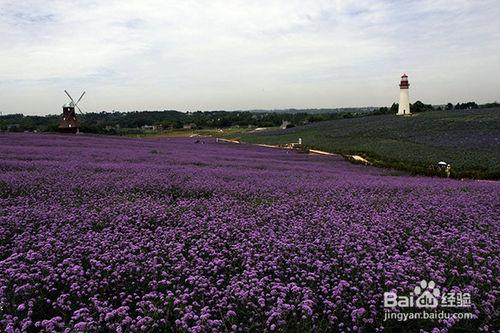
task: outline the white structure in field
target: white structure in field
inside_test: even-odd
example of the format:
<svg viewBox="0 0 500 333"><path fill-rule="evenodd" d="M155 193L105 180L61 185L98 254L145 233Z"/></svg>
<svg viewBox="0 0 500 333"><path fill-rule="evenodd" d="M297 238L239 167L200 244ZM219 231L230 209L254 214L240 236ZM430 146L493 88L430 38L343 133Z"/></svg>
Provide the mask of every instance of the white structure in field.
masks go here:
<svg viewBox="0 0 500 333"><path fill-rule="evenodd" d="M401 78L400 87L400 93L399 106L397 115L410 115L409 90L409 86L408 77L405 73Z"/></svg>

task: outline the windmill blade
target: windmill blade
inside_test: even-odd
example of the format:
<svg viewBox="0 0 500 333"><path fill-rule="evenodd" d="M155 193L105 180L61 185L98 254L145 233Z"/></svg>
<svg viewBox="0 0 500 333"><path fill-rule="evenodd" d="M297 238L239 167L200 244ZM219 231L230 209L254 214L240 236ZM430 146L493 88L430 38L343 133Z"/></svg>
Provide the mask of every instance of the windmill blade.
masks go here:
<svg viewBox="0 0 500 333"><path fill-rule="evenodd" d="M85 94L86 92L85 90L75 104L76 106L78 104Z"/></svg>
<svg viewBox="0 0 500 333"><path fill-rule="evenodd" d="M65 90L64 91L73 103L74 103L74 101L70 94Z"/></svg>
<svg viewBox="0 0 500 333"><path fill-rule="evenodd" d="M76 108L79 110L82 115L85 115L85 113L81 110L79 106L75 104Z"/></svg>

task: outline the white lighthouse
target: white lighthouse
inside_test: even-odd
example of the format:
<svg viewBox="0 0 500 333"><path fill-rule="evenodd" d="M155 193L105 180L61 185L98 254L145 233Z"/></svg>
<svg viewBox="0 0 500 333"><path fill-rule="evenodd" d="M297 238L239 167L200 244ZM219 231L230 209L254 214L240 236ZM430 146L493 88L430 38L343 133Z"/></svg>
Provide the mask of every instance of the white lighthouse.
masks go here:
<svg viewBox="0 0 500 333"><path fill-rule="evenodd" d="M410 115L409 91L409 87L408 76L404 73L401 78L400 87L400 93L399 106L397 115Z"/></svg>

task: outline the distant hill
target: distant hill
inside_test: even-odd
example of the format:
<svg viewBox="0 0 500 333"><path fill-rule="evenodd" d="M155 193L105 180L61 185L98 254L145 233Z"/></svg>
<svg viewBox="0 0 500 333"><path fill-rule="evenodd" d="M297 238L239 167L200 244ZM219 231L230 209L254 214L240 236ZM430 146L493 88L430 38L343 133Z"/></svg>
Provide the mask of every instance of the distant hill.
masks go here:
<svg viewBox="0 0 500 333"><path fill-rule="evenodd" d="M490 109L452 110L431 111L417 114L410 117L403 117L392 115L381 115L328 121L301 126L288 129L242 134L241 139L246 142L258 143L281 144L296 142L301 138L304 144L309 147L337 153L362 155L378 166L390 167L422 174L435 174L434 166L441 160L451 164L452 177L488 178L493 179L500 179L500 107Z"/></svg>

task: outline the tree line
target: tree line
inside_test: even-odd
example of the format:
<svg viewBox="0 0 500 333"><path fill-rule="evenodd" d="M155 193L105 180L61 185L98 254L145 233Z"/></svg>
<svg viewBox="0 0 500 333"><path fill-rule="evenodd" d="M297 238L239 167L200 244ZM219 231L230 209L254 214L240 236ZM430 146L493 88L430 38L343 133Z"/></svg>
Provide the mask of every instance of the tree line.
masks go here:
<svg viewBox="0 0 500 333"><path fill-rule="evenodd" d="M92 112L77 116L80 121L82 132L106 134L119 134L142 133L146 130L152 129L156 130L191 129L204 129L238 127L275 127L286 123L287 127L322 121L381 114L396 114L398 110L398 103L393 103L391 107L371 108L325 109L297 109L264 111L266 110L244 111L209 111L181 112L174 110L152 111L114 112ZM32 116L27 116L20 114L0 115L0 131L11 131L16 132L33 131L48 132L57 131L62 115ZM474 102L458 103L454 106L451 102L443 106L435 106L417 101L410 105L411 113L416 113L437 110L454 110L499 107L500 103L495 102L479 105Z"/></svg>
<svg viewBox="0 0 500 333"><path fill-rule="evenodd" d="M457 110L472 109L487 108L500 107L500 103L496 102L491 103L487 103L479 105L473 101L472 102L458 103L454 106L452 103L448 103L444 106L434 106L430 104L426 104L421 101L417 101L410 105L410 113L416 113L439 110ZM398 111L399 103L394 103L389 107L380 107L378 110L374 111L374 114L396 114Z"/></svg>
<svg viewBox="0 0 500 333"><path fill-rule="evenodd" d="M290 127L315 122L357 116L358 112L332 111L317 112L301 111L287 112L238 111L211 111L181 112L173 110L155 111L109 112L94 112L77 115L80 122L80 128L82 132L109 134L116 134L139 133L145 129L153 128L157 130L182 129L184 128L195 129L237 127L272 127L279 126L286 122ZM61 115L35 116L27 116L20 114L0 116L0 130L20 132L27 131L37 131L44 132L57 131L58 126L61 119Z"/></svg>

